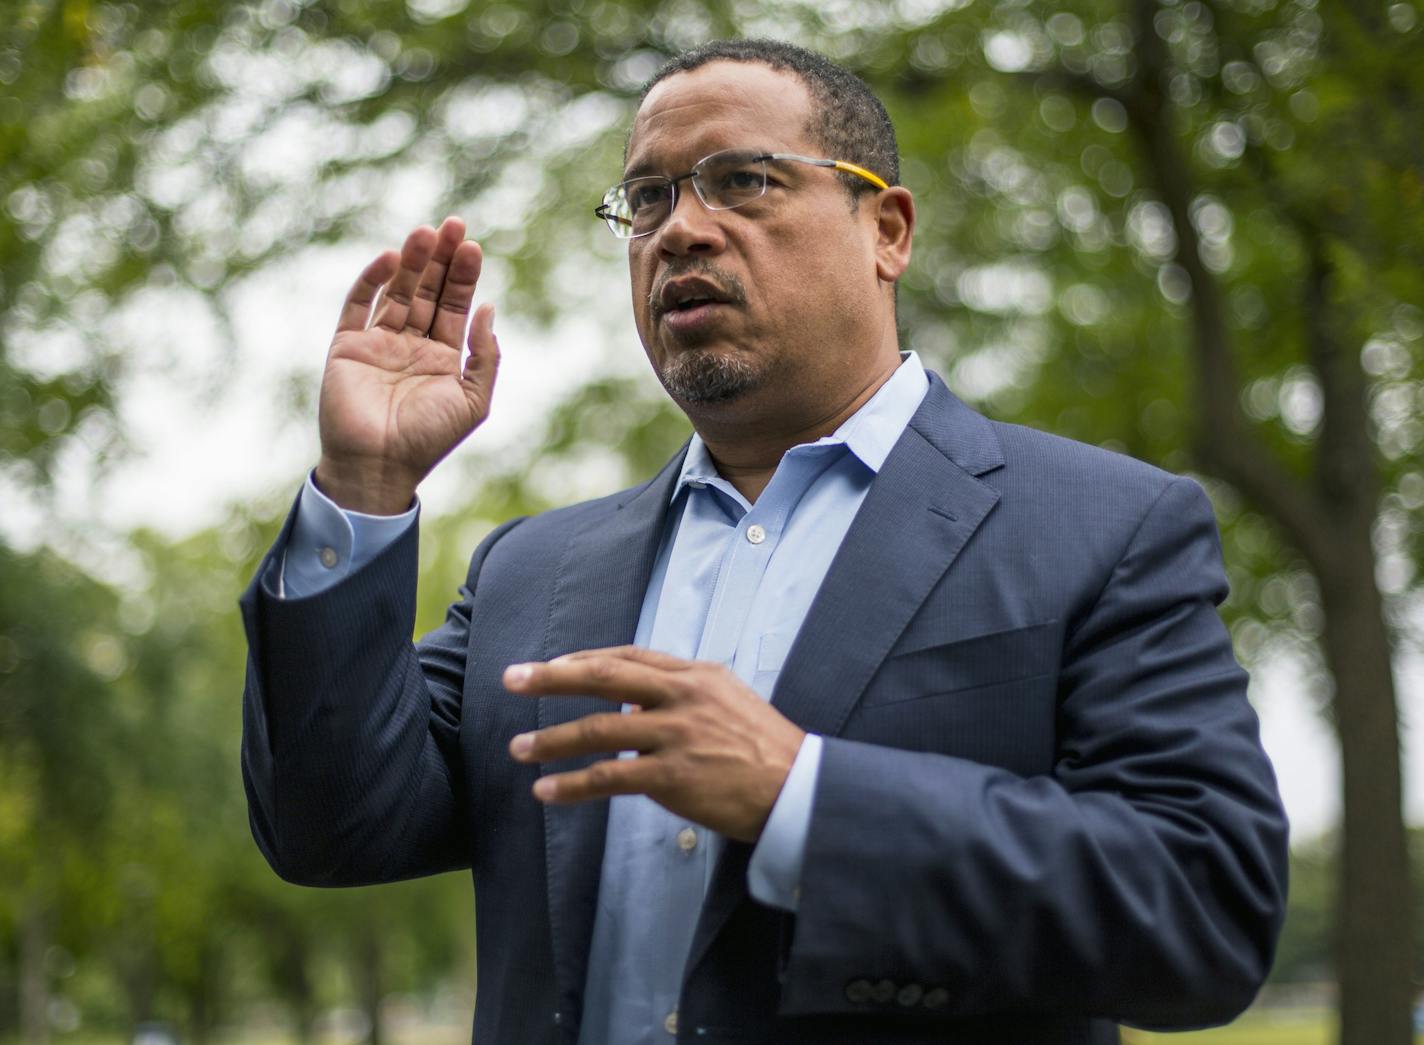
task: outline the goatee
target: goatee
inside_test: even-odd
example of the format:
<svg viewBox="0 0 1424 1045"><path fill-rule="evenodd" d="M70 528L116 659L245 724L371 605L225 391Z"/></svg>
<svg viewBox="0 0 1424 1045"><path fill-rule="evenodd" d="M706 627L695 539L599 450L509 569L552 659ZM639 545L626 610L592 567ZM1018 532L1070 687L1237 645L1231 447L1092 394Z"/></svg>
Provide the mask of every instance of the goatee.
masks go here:
<svg viewBox="0 0 1424 1045"><path fill-rule="evenodd" d="M736 355L729 355L710 349L689 349L679 353L669 360L657 374L666 391L675 399L692 404L709 404L729 401L757 386L761 376L757 368L748 361Z"/></svg>

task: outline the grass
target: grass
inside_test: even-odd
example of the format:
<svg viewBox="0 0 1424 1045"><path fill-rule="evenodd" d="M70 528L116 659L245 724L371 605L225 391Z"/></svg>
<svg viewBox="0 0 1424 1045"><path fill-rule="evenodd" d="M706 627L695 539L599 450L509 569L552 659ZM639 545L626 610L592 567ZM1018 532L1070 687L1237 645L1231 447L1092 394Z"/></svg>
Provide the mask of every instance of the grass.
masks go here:
<svg viewBox="0 0 1424 1045"><path fill-rule="evenodd" d="M1333 1025L1321 1017L1307 1018L1295 1020L1244 1018L1228 1026L1209 1030L1178 1033L1151 1033L1123 1028L1123 1045L1333 1045Z"/></svg>
<svg viewBox="0 0 1424 1045"><path fill-rule="evenodd" d="M1334 1045L1334 1014L1324 1010L1278 1011L1250 1013L1228 1026L1209 1030L1174 1033L1157 1033L1124 1028L1122 1032L1122 1045ZM451 1037L419 1035L413 1038L398 1033L391 1036L399 1045L433 1045L437 1042L448 1042L453 1045L468 1041L468 1029L451 1030ZM58 1045L124 1045L126 1039L100 1035L92 1036L81 1033L74 1035L57 1035L52 1040ZM287 1045L289 1039L234 1035L221 1038L228 1045ZM350 1045L335 1037L322 1039L323 1045ZM1419 1045L1424 1045L1424 1034L1415 1038Z"/></svg>
<svg viewBox="0 0 1424 1045"><path fill-rule="evenodd" d="M1208 1030L1177 1033L1154 1033L1123 1028L1121 1045L1335 1045L1335 1013L1323 1010L1250 1012L1228 1026ZM1424 1035L1416 1035L1416 1043L1424 1045Z"/></svg>

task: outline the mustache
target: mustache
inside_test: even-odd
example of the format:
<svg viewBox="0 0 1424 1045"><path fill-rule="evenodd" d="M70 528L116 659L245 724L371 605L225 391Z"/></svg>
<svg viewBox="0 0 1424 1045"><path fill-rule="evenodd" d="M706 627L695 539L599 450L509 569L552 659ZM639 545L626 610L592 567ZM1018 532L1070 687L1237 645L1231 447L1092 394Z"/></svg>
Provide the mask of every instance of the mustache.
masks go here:
<svg viewBox="0 0 1424 1045"><path fill-rule="evenodd" d="M740 305L746 302L746 290L740 279L733 274L719 268L709 260L702 258L693 258L668 268L654 284L648 295L648 304L651 314L659 316L662 312L661 301L664 288L670 281L690 275L699 276L715 283L731 304Z"/></svg>

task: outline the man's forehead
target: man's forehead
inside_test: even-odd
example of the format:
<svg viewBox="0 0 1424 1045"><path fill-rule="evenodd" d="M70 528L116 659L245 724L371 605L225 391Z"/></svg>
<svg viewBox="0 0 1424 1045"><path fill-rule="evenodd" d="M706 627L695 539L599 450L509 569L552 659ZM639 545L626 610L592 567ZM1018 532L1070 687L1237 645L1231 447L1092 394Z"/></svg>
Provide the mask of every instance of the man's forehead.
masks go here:
<svg viewBox="0 0 1424 1045"><path fill-rule="evenodd" d="M783 149L805 148L811 109L810 91L796 74L778 70L761 62L716 61L690 71L677 73L659 82L646 96L634 119L624 159L629 173L676 160L693 162L712 150L742 145Z"/></svg>

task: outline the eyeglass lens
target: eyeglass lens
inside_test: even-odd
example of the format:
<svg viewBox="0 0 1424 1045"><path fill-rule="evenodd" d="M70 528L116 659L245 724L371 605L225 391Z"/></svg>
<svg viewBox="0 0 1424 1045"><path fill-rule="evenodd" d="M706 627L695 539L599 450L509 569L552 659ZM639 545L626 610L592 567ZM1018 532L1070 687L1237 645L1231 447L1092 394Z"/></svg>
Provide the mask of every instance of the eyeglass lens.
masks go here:
<svg viewBox="0 0 1424 1045"><path fill-rule="evenodd" d="M699 198L709 210L731 209L745 204L763 195L766 189L766 163L762 156L754 152L730 151L715 154L704 159L687 176ZM675 201L677 179L659 175L631 179L611 188L605 197L604 204L608 225L617 236L628 238L651 234L667 220Z"/></svg>

